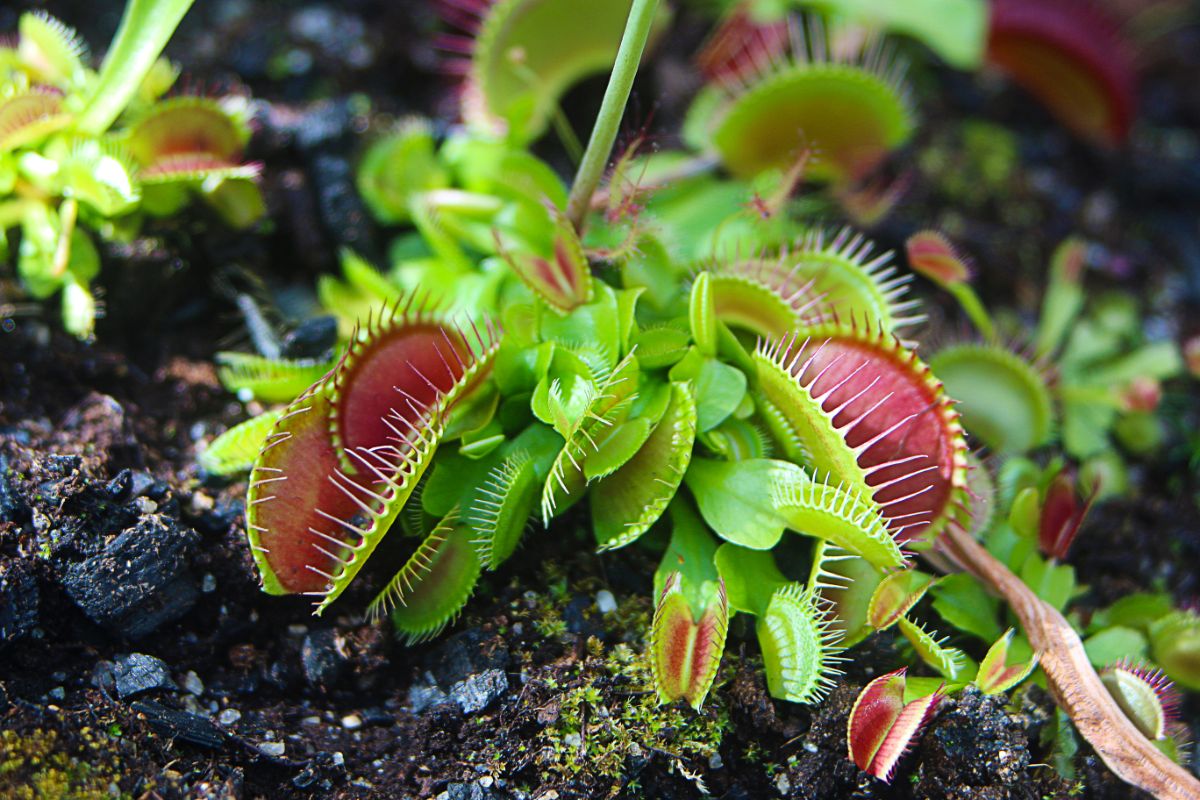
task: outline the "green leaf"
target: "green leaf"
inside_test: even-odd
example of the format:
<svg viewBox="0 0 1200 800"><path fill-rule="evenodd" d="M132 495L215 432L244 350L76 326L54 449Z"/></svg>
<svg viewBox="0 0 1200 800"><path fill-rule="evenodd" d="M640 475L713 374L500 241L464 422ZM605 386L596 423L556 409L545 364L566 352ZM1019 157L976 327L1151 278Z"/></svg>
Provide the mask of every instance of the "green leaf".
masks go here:
<svg viewBox="0 0 1200 800"><path fill-rule="evenodd" d="M622 347L621 313L616 293L603 282L595 282L594 298L588 303L578 307L565 316L542 314L540 325L541 338L546 341L553 341L571 348L583 348L603 354L604 360L610 368L626 352Z"/></svg>
<svg viewBox="0 0 1200 800"><path fill-rule="evenodd" d="M282 409L264 412L232 427L213 440L205 450L198 455L197 460L202 469L211 474L218 475L226 475L251 469L270 432L283 413Z"/></svg>
<svg viewBox="0 0 1200 800"><path fill-rule="evenodd" d="M1037 658L1023 663L1009 664L1009 646L1013 639L1014 629L1009 629L1004 635L996 640L980 663L974 682L984 694L996 694L1008 691L1027 678L1036 666Z"/></svg>
<svg viewBox="0 0 1200 800"><path fill-rule="evenodd" d="M1098 669L1114 664L1120 660L1127 659L1133 662L1139 662L1146 656L1148 645L1147 638L1143 633L1131 628L1115 626L1101 631L1084 640L1083 645L1091 664Z"/></svg>
<svg viewBox="0 0 1200 800"><path fill-rule="evenodd" d="M615 472L599 482L592 491L591 504L594 533L602 550L625 546L640 537L656 522L676 494L691 461L696 431L696 410L690 384L672 383L670 403L662 417L636 454Z"/></svg>
<svg viewBox="0 0 1200 800"><path fill-rule="evenodd" d="M913 647L917 654L924 662L950 680L957 680L962 677L966 659L961 651L945 645L945 638L938 640L919 625L902 616L898 623L899 630Z"/></svg>
<svg viewBox="0 0 1200 800"><path fill-rule="evenodd" d="M216 357L219 377L224 387L233 392L248 392L251 396L264 402L287 402L298 396L324 376L335 364L331 361L269 359L258 355L235 352L219 352Z"/></svg>
<svg viewBox="0 0 1200 800"><path fill-rule="evenodd" d="M472 543L477 547L481 564L490 569L495 569L509 557L517 547L534 507L540 486L534 461L524 452L518 450L492 469L485 480L474 490L465 518L473 533Z"/></svg>
<svg viewBox="0 0 1200 800"><path fill-rule="evenodd" d="M689 333L680 329L664 325L660 327L648 327L641 330L636 336L638 359L645 369L658 369L673 366L687 354L691 340Z"/></svg>
<svg viewBox="0 0 1200 800"><path fill-rule="evenodd" d="M978 68L982 62L986 46L988 19L988 3L984 0L905 0L899 3L892 0L797 0L799 4L820 9L832 15L873 28L908 35L921 41L954 68L970 71Z"/></svg>
<svg viewBox="0 0 1200 800"><path fill-rule="evenodd" d="M826 540L849 552L864 558L874 566L885 569L904 565L905 558L880 512L879 507L871 498L845 488L811 480L797 468L793 471L773 475L771 485L774 508L786 521L788 527L798 532Z"/></svg>
<svg viewBox="0 0 1200 800"><path fill-rule="evenodd" d="M977 580L963 573L948 575L931 589L933 608L945 621L958 630L973 635L986 642L993 642L1000 638L1003 632L998 621L999 601L984 590Z"/></svg>
<svg viewBox="0 0 1200 800"><path fill-rule="evenodd" d="M588 456L583 466L584 476L589 482L609 475L621 468L640 450L650 435L655 423L651 420L639 417L615 426L609 434L599 441L596 451Z"/></svg>
<svg viewBox="0 0 1200 800"><path fill-rule="evenodd" d="M1154 621L1170 613L1173 609L1172 598L1168 593L1134 593L1121 598L1105 609L1094 614L1088 628L1089 633L1112 626L1119 626L1138 629L1143 631L1147 630Z"/></svg>
<svg viewBox="0 0 1200 800"><path fill-rule="evenodd" d="M357 187L369 209L379 221L386 223L403 223L410 220L409 205L412 195L419 192L447 186L450 178L435 157L432 125L423 119L410 119L401 122L395 131L371 144L364 155L357 172Z"/></svg>
<svg viewBox="0 0 1200 800"><path fill-rule="evenodd" d="M874 632L867 618L869 605L875 590L884 577L882 572L863 559L848 553L825 540L818 539L814 544L813 564L809 578L809 589L818 592L823 600L831 604L831 626L841 634L843 647L851 647Z"/></svg>
<svg viewBox="0 0 1200 800"><path fill-rule="evenodd" d="M672 573L680 573L680 584L679 591L684 595L695 617L699 617L716 596L718 581L721 577L714 562L718 548L716 542L687 502L680 500L668 506L672 529L670 542L654 575L654 597L662 594L668 578Z"/></svg>
<svg viewBox="0 0 1200 800"><path fill-rule="evenodd" d="M1061 565L1042 559L1037 553L1031 553L1026 559L1020 571L1021 578L1040 598L1061 612L1075 593L1075 577L1074 568L1069 565Z"/></svg>
<svg viewBox="0 0 1200 800"><path fill-rule="evenodd" d="M758 619L756 630L762 652L769 692L774 697L792 702L813 703L824 697L833 686L838 671L835 667L838 635L830 626L829 620L817 604L816 597L801 584L791 583L778 588L773 594L765 612Z"/></svg>
<svg viewBox="0 0 1200 800"><path fill-rule="evenodd" d="M937 581L933 576L914 569L904 569L886 575L876 588L871 598L867 613L868 621L875 630L883 630L895 623L918 603L926 592Z"/></svg>
<svg viewBox="0 0 1200 800"><path fill-rule="evenodd" d="M397 575L372 603L368 612L370 616L379 616L390 607L393 626L412 644L434 637L457 616L472 594L481 571L481 562L475 546L471 542L473 531L452 517L442 521L430 534Z"/></svg>
<svg viewBox="0 0 1200 800"><path fill-rule="evenodd" d="M1200 614L1192 610L1176 610L1158 620L1151 626L1149 633L1154 661L1177 683L1192 691L1200 691Z"/></svg>
<svg viewBox="0 0 1200 800"><path fill-rule="evenodd" d="M698 429L702 432L709 431L727 419L742 402L746 395L747 380L745 375L739 370L710 357L704 363L696 383Z"/></svg>
<svg viewBox="0 0 1200 800"><path fill-rule="evenodd" d="M1037 487L1027 487L1019 492L1011 505L1008 518L1008 524L1017 535L1025 538L1034 539L1038 536L1041 507L1041 501Z"/></svg>
<svg viewBox="0 0 1200 800"><path fill-rule="evenodd" d="M777 511L771 486L782 476L784 480L808 480L800 468L788 462L764 459L731 462L693 458L685 479L696 500L705 522L723 539L752 549L765 550L775 546L789 522Z"/></svg>
<svg viewBox="0 0 1200 800"><path fill-rule="evenodd" d="M1071 237L1060 244L1053 253L1049 282L1044 295L1035 339L1037 353L1049 355L1059 348L1083 307L1084 295L1082 284L1082 272L1085 266L1088 245L1080 239Z"/></svg>
<svg viewBox="0 0 1200 800"><path fill-rule="evenodd" d="M689 320L693 339L701 355L711 358L716 355L717 345L717 320L708 272L701 272L696 278L692 286L689 304Z"/></svg>
<svg viewBox="0 0 1200 800"><path fill-rule="evenodd" d="M764 614L771 599L777 589L789 582L779 569L771 551L749 549L726 541L717 548L713 560L717 571L725 583L730 607L736 611L760 616Z"/></svg>

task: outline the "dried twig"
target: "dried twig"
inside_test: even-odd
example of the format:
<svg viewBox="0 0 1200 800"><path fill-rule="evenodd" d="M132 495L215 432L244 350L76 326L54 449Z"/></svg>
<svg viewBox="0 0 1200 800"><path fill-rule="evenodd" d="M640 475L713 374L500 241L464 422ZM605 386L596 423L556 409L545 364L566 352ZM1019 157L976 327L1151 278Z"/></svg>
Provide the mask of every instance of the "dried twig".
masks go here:
<svg viewBox="0 0 1200 800"><path fill-rule="evenodd" d="M959 526L950 524L943 535L947 550L961 565L1001 594L1018 617L1033 648L1041 654L1040 663L1056 701L1070 717L1078 730L1113 772L1124 781L1151 793L1160 800L1200 800L1200 781L1157 749L1122 712L1089 662L1079 637L1059 612L1036 596L1030 588Z"/></svg>

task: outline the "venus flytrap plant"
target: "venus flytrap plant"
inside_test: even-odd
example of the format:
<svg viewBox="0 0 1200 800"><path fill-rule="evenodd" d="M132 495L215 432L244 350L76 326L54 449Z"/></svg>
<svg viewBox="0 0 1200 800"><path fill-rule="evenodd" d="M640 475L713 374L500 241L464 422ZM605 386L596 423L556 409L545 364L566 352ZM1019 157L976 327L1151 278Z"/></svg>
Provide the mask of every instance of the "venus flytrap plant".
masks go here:
<svg viewBox="0 0 1200 800"><path fill-rule="evenodd" d="M1035 0L993 0L988 28L987 59L1042 102L1067 127L1080 136L1109 147L1121 144L1127 137L1136 106L1135 72L1131 47L1120 30L1098 4L1068 0L1046 3Z"/></svg>
<svg viewBox="0 0 1200 800"><path fill-rule="evenodd" d="M920 731L934 712L942 694L938 691L905 702L906 688L905 669L877 677L860 694L851 712L848 737L849 757L861 769L887 782L892 781L897 764L916 739Z"/></svg>
<svg viewBox="0 0 1200 800"><path fill-rule="evenodd" d="M99 307L90 287L101 265L93 234L111 241L132 238L145 215L160 216L176 213L193 193L198 194L231 224L245 227L266 210L253 182L259 168L241 162L249 132L245 99L232 97L216 100L194 97L162 98L176 78L173 67L158 57L192 1L188 0L129 0L115 38L98 73L89 68L87 48L74 31L51 17L31 12L21 16L16 45L0 48L0 237L0 254L7 262L7 237L14 228L20 230L20 246L14 254L16 270L27 293L40 300L61 292L63 324L71 333L85 338L91 335Z"/></svg>
<svg viewBox="0 0 1200 800"><path fill-rule="evenodd" d="M679 171L671 186L657 187L658 157L621 156L603 203L593 197L654 12L654 3L634 2L613 85L570 193L549 167L512 142L464 131L411 148L412 166L369 159L364 170L393 219L411 223L401 258L386 274L347 256L342 278L322 281L322 300L343 306L341 358L274 422L250 478L248 533L268 591L314 593L320 613L345 590L377 547L407 546L408 559L369 607L412 642L436 634L462 608L484 570L496 569L521 548L532 519L550 529L571 512L591 521L597 550L654 545L659 531L670 535L654 580L656 611L647 651L659 700L701 706L716 682L732 614L752 614L770 694L789 701L815 703L829 690L855 645L880 631L897 632L929 677L890 674L872 683L856 708L849 733L852 760L886 780L941 696L975 682L987 691L1002 692L1021 682L1038 653L1052 686L1067 686L1088 663L1061 656L1076 634L1059 614L1077 595L1071 569L1036 553L1041 521L1061 539L1079 514L1062 514L1054 480L1059 468L1010 457L994 480L977 461L972 479L965 433L937 362L927 366L914 351L919 309L905 294L908 276L850 230L830 237L809 226L789 192L762 203L763 174L719 178L684 154L666 154ZM1167 670L1186 674L1196 636L1170 604L1143 618L1136 634ZM1015 423L998 413L998 440L1019 453L1051 437L1054 398L1039 418L1042 377L1027 399L1016 378ZM813 70L831 101L853 105L854 119L877 113L874 101L836 88L861 76L858 65L775 63L781 74ZM936 242L913 259L951 285L963 278L954 254ZM1026 639L1003 633L1001 606L984 585L1015 598ZM236 462L254 426L213 444L213 462ZM937 577L914 566L918 552L940 566L955 558L974 573ZM932 632L928 608L983 646ZM986 385L993 376L972 363L957 373L958 386ZM1091 720L1080 728L1111 760L1122 757ZM1073 715L1094 708L1096 682L1083 697L1062 696ZM435 307L411 299L417 287L443 298ZM353 329L354 309L386 307ZM436 187L403 176L438 174ZM479 330L453 319L496 320ZM1053 622L1061 643L1035 624ZM993 576L1010 566L1015 586ZM1123 773L1146 784L1146 768ZM1042 426L1031 434L1020 427L1027 418ZM970 525L992 551L980 553Z"/></svg>
<svg viewBox="0 0 1200 800"><path fill-rule="evenodd" d="M913 114L903 79L904 67L885 46L877 43L847 58L831 51L820 23L811 20L808 30L795 18L790 18L788 42L748 50L744 63L749 66L721 73L714 84L696 100L689 125L695 145L715 150L724 166L735 175L748 178L768 170L785 170L807 151L816 153L815 163L808 169L809 178L844 182L860 179L876 167L889 152L904 144L913 131Z"/></svg>
<svg viewBox="0 0 1200 800"><path fill-rule="evenodd" d="M888 33L915 37L955 69L976 70L985 65L1005 74L1040 102L1065 127L1082 139L1110 148L1125 143L1137 106L1136 76L1132 26L1121 24L1103 4L1078 0L915 0L903 4L880 0L793 0L779 3L745 3L757 11L757 23L760 30L775 24L789 6L801 6L822 16L834 42L843 37L853 42L865 33Z"/></svg>

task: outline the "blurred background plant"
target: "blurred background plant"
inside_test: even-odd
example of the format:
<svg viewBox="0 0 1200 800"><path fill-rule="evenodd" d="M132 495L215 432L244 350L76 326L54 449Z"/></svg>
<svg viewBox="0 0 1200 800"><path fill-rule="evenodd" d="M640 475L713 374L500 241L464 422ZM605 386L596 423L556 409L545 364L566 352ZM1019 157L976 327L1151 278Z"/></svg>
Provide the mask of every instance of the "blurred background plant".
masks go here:
<svg viewBox="0 0 1200 800"><path fill-rule="evenodd" d="M249 99L238 94L215 98L185 94L169 96L179 71L160 54L193 0L129 0L121 24L98 71L91 67L89 49L72 28L42 12L23 13L14 43L0 46L0 262L13 264L23 292L38 300L61 294L63 327L78 337L91 337L99 308L92 284L102 265L94 237L118 242L133 239L145 217L175 215L194 195L202 198L233 226L249 226L266 211L255 181L259 166L242 162L250 131Z"/></svg>

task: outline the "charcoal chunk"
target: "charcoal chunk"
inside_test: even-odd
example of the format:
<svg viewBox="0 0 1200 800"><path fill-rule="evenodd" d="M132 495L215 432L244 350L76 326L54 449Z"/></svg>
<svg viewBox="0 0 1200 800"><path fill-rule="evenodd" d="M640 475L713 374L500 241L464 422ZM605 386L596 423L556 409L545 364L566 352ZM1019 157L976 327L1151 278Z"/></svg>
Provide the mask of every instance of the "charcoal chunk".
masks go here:
<svg viewBox="0 0 1200 800"><path fill-rule="evenodd" d="M20 525L25 523L30 517L30 509L25 499L19 491L6 458L0 455L0 524L9 523Z"/></svg>
<svg viewBox="0 0 1200 800"><path fill-rule="evenodd" d="M454 685L449 692L449 698L460 706L464 714L471 715L481 711L508 691L507 676L503 670L491 669L472 676Z"/></svg>
<svg viewBox="0 0 1200 800"><path fill-rule="evenodd" d="M29 567L25 562L0 560L0 644L28 634L39 624L39 589Z"/></svg>
<svg viewBox="0 0 1200 800"><path fill-rule="evenodd" d="M187 742L205 748L214 749L219 747L224 743L225 733L216 723L206 717L180 710L169 708L157 702L148 700L131 703L131 709L144 716L147 722L154 731L162 736Z"/></svg>
<svg viewBox="0 0 1200 800"><path fill-rule="evenodd" d="M325 359L336 344L338 331L337 318L331 315L324 315L307 319L286 334L283 340L281 355L286 358L297 359Z"/></svg>
<svg viewBox="0 0 1200 800"><path fill-rule="evenodd" d="M169 673L167 665L160 659L142 653L133 653L119 660L113 665L112 672L114 688L119 698L124 699L155 690L177 688Z"/></svg>
<svg viewBox="0 0 1200 800"><path fill-rule="evenodd" d="M344 651L344 643L334 630L325 629L310 632L305 638L301 650L301 661L306 680L313 687L329 687L335 684L342 673L347 660Z"/></svg>
<svg viewBox="0 0 1200 800"><path fill-rule="evenodd" d="M198 538L194 532L163 516L151 515L142 518L136 526L123 532L106 544L100 553L70 566L61 581L68 595L90 619L117 635L131 639L141 638L190 610L198 596L196 582L187 564L189 554Z"/></svg>

